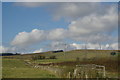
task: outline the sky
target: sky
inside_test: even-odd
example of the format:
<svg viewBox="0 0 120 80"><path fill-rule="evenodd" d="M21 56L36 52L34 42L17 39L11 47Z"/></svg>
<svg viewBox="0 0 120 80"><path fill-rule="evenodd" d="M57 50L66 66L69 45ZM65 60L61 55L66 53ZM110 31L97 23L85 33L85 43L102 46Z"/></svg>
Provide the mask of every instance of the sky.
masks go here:
<svg viewBox="0 0 120 80"><path fill-rule="evenodd" d="M83 49L87 46L87 49L100 49L100 45L102 50L103 49L117 49L118 47L118 7L117 2L65 2L3 2L2 5L2 46L0 46L0 50L4 52L19 52L24 53L39 52L53 50L65 49L66 47L66 50L79 49Z"/></svg>

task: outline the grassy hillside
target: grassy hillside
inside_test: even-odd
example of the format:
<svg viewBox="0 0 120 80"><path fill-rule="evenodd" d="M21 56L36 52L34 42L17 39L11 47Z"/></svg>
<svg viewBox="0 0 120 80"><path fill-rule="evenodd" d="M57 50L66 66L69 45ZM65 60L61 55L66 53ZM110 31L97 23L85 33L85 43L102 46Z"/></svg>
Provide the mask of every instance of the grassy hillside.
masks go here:
<svg viewBox="0 0 120 80"><path fill-rule="evenodd" d="M35 53L19 55L9 56L3 56L3 77L8 78L26 78L55 78L56 76L58 77L56 73L53 73L55 68L56 69L59 71L59 69L64 69L62 70L66 73L65 75L74 68L75 68L76 65L90 64L94 64L101 65L106 67L107 75L108 76L114 78L118 76L118 65L119 61L118 58L118 54L119 54L117 50L71 50L73 51L60 52L56 53L52 53L52 51L41 53ZM25 65L25 62L23 61L27 61L27 60L35 65L44 66L48 69L46 70L44 70L40 68L33 68L30 66ZM45 56L45 59L40 59L34 60L31 58L35 56ZM51 56L55 56L57 58L55 59L50 59ZM111 55L111 52L116 52L116 55ZM51 70L46 67L50 66L51 68ZM50 65L52 64L53 66Z"/></svg>
<svg viewBox="0 0 120 80"><path fill-rule="evenodd" d="M56 56L57 59L49 59L37 60L33 62L40 64L39 63L45 64L52 63L56 63L56 65L63 66L68 66L68 67L77 65L86 64L94 64L101 65L105 66L108 73L107 75L113 77L117 77L118 73L118 67L119 69L118 65L119 61L118 60L118 51L112 50L74 50L70 51L57 53L48 52L50 53L44 53L44 57L45 55L48 59L50 56ZM111 55L111 52L116 52L116 55ZM77 61L77 58L79 58L79 61Z"/></svg>
<svg viewBox="0 0 120 80"><path fill-rule="evenodd" d="M92 61L101 60L99 59L104 60L102 59L107 60L117 60L118 58L118 54L114 55L111 55L111 52L114 52L111 50L74 50L65 52L53 53L51 52L47 53L49 52L42 54L40 54L46 56L46 58L49 58L51 56L56 56L57 59L55 60L48 59L44 60L38 60L41 62L57 62L72 61L76 61L76 60L78 57L80 61L84 61L87 60ZM38 54L33 54L36 55ZM40 55L39 53L38 55Z"/></svg>
<svg viewBox="0 0 120 80"><path fill-rule="evenodd" d="M21 60L15 59L3 59L3 63L2 67L3 65L2 77L5 78L55 78L55 74L54 76L51 72L40 69L33 68L24 64L25 63Z"/></svg>
<svg viewBox="0 0 120 80"><path fill-rule="evenodd" d="M112 58L113 59L114 58L115 59L118 55L113 56L109 54L114 51L119 52L116 50L74 50L70 51L62 52L54 53L50 52L52 51L40 53L33 53L20 55L10 56L8 56L8 58L24 59L30 59L31 57L37 55L35 56L43 55L47 58L49 58L51 56L56 56L57 59L60 59L64 61L65 60L72 60L72 61L76 59L78 57L82 60L84 58L88 59L97 58L110 58L108 59ZM7 59L7 56L5 56L6 57Z"/></svg>

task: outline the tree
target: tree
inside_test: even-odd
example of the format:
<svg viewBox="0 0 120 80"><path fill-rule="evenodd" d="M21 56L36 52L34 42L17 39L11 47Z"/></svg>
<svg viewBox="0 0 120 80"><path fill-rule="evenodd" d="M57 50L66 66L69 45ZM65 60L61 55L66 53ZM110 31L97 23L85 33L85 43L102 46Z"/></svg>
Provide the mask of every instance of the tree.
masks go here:
<svg viewBox="0 0 120 80"><path fill-rule="evenodd" d="M34 60L45 59L45 56L39 55L35 55L37 56L33 56L32 59Z"/></svg>
<svg viewBox="0 0 120 80"><path fill-rule="evenodd" d="M79 61L81 59L78 57L77 56L76 61Z"/></svg>
<svg viewBox="0 0 120 80"><path fill-rule="evenodd" d="M56 59L56 56L50 56L50 59Z"/></svg>

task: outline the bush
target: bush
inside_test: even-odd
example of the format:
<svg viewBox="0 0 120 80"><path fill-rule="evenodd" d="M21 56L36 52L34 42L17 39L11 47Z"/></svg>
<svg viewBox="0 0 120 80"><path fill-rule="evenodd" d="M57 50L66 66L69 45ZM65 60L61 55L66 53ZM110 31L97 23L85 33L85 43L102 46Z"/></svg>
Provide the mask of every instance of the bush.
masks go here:
<svg viewBox="0 0 120 80"><path fill-rule="evenodd" d="M116 55L116 52L111 52L111 55Z"/></svg>
<svg viewBox="0 0 120 80"><path fill-rule="evenodd" d="M50 56L50 59L56 59L56 56Z"/></svg>
<svg viewBox="0 0 120 80"><path fill-rule="evenodd" d="M38 56L38 59L45 59L45 56Z"/></svg>
<svg viewBox="0 0 120 80"><path fill-rule="evenodd" d="M76 61L79 61L81 59L78 57L77 56Z"/></svg>
<svg viewBox="0 0 120 80"><path fill-rule="evenodd" d="M33 56L32 59L34 60L45 59L45 56L38 55L40 56Z"/></svg>

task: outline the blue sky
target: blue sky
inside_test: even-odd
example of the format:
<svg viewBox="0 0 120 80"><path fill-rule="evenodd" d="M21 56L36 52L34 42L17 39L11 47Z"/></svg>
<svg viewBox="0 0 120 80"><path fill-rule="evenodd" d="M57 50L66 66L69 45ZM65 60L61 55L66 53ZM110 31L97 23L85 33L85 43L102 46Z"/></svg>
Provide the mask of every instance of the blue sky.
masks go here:
<svg viewBox="0 0 120 80"><path fill-rule="evenodd" d="M101 43L101 45L112 44L110 45L117 43L118 32L117 28L117 3L108 3L110 2L104 3L33 3L7 2L3 2L2 7L2 22L3 20L2 29L3 34L2 36L3 42L3 46L10 46L19 48L30 47L34 47L34 50L40 49L44 48L42 47L49 44L51 47L53 42L58 43L64 43L64 42L72 45L74 43L77 45L83 44L87 42L94 45L96 43ZM95 39L91 38L94 36ZM35 36L35 35L39 37L35 37ZM114 40L110 40L113 39L114 37ZM76 47L75 44L74 47Z"/></svg>
<svg viewBox="0 0 120 80"><path fill-rule="evenodd" d="M0 18L1 16L0 21L1 22L0 29L1 34L2 32L2 14L1 12L0 14ZM2 3L0 1L0 11L2 12ZM1 38L0 36L0 45L2 41L2 33L1 35L0 33Z"/></svg>
<svg viewBox="0 0 120 80"><path fill-rule="evenodd" d="M39 8L40 7L36 8L29 8L18 6L16 6L12 3L3 3L3 39L5 42L9 42L12 41L12 40L15 36L16 35L20 32L27 31L25 32L30 32L31 30L36 28L39 29L45 30L57 28L61 27L65 28L68 24L67 22L64 22L64 20L56 21L53 20L51 15L45 10L46 9L41 7ZM9 37L8 35L9 33Z"/></svg>

